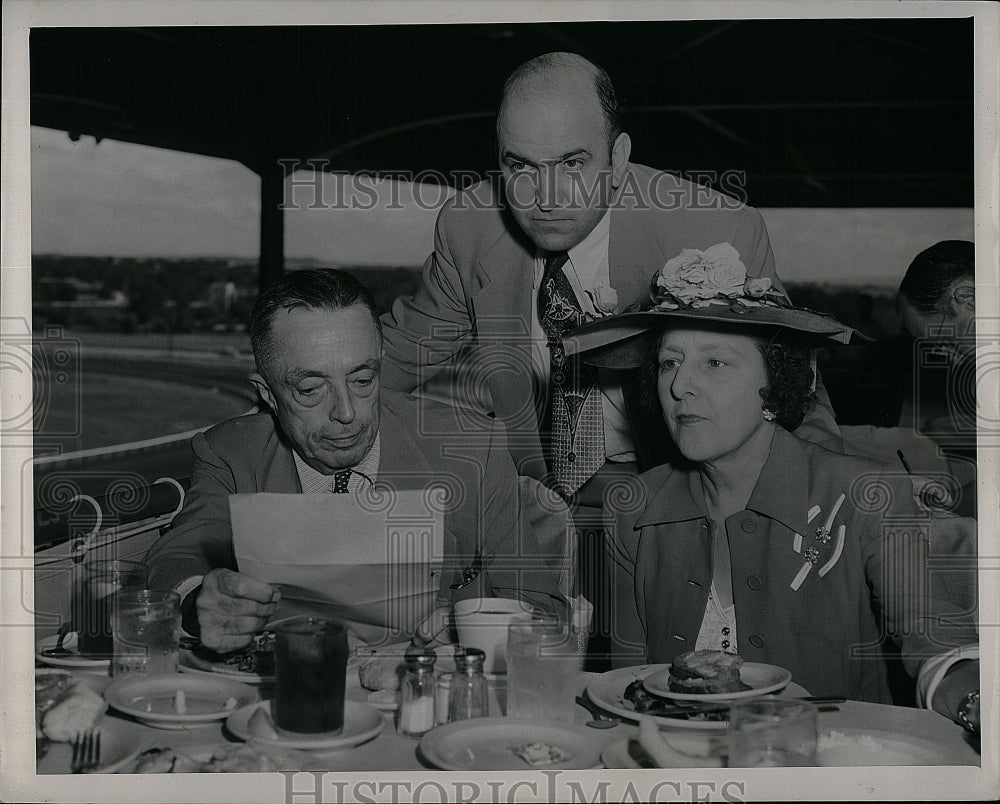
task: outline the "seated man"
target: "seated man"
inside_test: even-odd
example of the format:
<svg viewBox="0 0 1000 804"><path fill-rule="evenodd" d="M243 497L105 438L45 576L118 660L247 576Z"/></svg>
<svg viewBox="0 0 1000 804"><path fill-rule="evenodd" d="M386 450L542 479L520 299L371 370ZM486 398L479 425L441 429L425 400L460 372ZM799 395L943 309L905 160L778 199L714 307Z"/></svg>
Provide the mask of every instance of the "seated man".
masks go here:
<svg viewBox="0 0 1000 804"><path fill-rule="evenodd" d="M380 323L370 292L352 276L335 270L296 271L275 281L260 294L251 316L251 337L257 372L250 377L272 412L236 417L193 437L195 457L190 490L171 530L154 544L147 557L150 587L180 591L186 631L198 631L204 646L224 652L245 646L274 613L280 596L278 588L239 572L235 557L228 499L231 494L263 492L314 493L422 489L438 480L460 483L445 512L445 555L455 574L444 572L436 608L417 630L428 640L440 629L453 597L504 596L521 598L541 609L556 610L560 596L556 569L561 546L541 546L533 530L520 524L517 479L500 429L466 412L380 388L383 344ZM479 426L470 437L470 422Z"/></svg>

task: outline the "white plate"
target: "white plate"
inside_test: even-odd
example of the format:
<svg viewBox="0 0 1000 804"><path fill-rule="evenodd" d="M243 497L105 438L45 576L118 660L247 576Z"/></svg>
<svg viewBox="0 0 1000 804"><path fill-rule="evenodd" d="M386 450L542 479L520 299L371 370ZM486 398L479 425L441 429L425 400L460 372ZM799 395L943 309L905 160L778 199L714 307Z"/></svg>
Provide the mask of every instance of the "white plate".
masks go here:
<svg viewBox="0 0 1000 804"><path fill-rule="evenodd" d="M89 773L114 773L137 756L142 746L136 738L137 725L105 717L98 727L100 733L101 759L100 766ZM50 743L48 753L37 762L36 773L40 775L47 774L71 774L72 747L71 743Z"/></svg>
<svg viewBox="0 0 1000 804"><path fill-rule="evenodd" d="M743 691L709 694L671 692L669 688L670 664L666 665L665 669L657 671L644 678L643 683L646 690L655 695L673 700L707 702L728 702L773 693L784 689L792 678L791 672L784 668L768 664L749 662L745 662L740 669L740 680L752 689Z"/></svg>
<svg viewBox="0 0 1000 804"><path fill-rule="evenodd" d="M426 760L443 770L516 770L583 769L595 767L600 759L601 746L584 727L547 725L541 722L503 718L476 718L439 726L426 733L420 741L420 750ZM532 742L548 743L571 755L566 759L555 764L532 766L510 749L512 745Z"/></svg>
<svg viewBox="0 0 1000 804"><path fill-rule="evenodd" d="M672 758L665 767L674 768L719 768L724 766L726 734L707 735L690 732L661 732L660 736L667 745L667 749L672 752ZM614 742L607 746L602 753L602 761L607 769L636 769L641 767L628 753L628 737Z"/></svg>
<svg viewBox="0 0 1000 804"><path fill-rule="evenodd" d="M59 640L56 634L37 641L35 657L41 662L49 666L79 669L100 670L107 670L110 666L110 658L94 658L79 653L78 646L78 633L72 632L66 634L61 647L69 651L72 655L56 657L43 655L43 650L54 648Z"/></svg>
<svg viewBox="0 0 1000 804"><path fill-rule="evenodd" d="M333 735L327 734L311 734L299 736L263 736L251 731L249 723L254 714L262 707L266 707L265 713L270 717L272 701L261 701L233 712L226 721L226 727L236 736L246 741L253 741L259 744L283 748L294 748L304 750L320 750L351 747L367 741L378 735L385 726L385 721L380 711L366 704L345 699L344 726L341 732Z"/></svg>
<svg viewBox="0 0 1000 804"><path fill-rule="evenodd" d="M587 687L587 693L593 702L605 710L636 722L639 716L632 703L623 697L626 687L634 681L643 679L670 666L666 664L649 664L619 668L599 675L591 679ZM726 730L728 724L726 720L712 721L704 721L654 715L649 715L661 727L710 731ZM790 682L782 694L793 696L804 696L810 693L795 682Z"/></svg>
<svg viewBox="0 0 1000 804"><path fill-rule="evenodd" d="M954 750L920 738L889 732L865 729L841 728L822 734L819 739L817 755L817 765L827 767L884 766L905 766L968 765L967 759Z"/></svg>
<svg viewBox="0 0 1000 804"><path fill-rule="evenodd" d="M258 700L258 693L250 686L219 676L210 679L179 674L126 677L112 682L103 694L110 705L152 727L166 729L184 729L201 728L228 717L235 709L225 707L225 702L232 697L236 700L236 707L243 707ZM179 714L174 709L176 692L184 690L187 713Z"/></svg>
<svg viewBox="0 0 1000 804"><path fill-rule="evenodd" d="M199 657L189 650L182 648L179 652L179 669L183 672L198 676L215 678L224 677L247 684L258 685L273 684L275 680L275 675L265 675L243 672L227 665L223 662L212 662Z"/></svg>

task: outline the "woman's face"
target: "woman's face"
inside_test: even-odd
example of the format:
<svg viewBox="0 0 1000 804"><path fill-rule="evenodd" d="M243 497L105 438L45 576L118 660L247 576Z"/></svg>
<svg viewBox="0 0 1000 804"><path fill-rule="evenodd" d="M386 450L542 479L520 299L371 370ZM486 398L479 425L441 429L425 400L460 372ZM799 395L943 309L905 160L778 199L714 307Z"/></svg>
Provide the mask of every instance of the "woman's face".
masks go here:
<svg viewBox="0 0 1000 804"><path fill-rule="evenodd" d="M754 340L747 336L706 329L671 327L661 335L658 350L658 395L668 429L683 455L693 462L711 462L734 453L767 423L763 420L761 391L767 384L763 358Z"/></svg>

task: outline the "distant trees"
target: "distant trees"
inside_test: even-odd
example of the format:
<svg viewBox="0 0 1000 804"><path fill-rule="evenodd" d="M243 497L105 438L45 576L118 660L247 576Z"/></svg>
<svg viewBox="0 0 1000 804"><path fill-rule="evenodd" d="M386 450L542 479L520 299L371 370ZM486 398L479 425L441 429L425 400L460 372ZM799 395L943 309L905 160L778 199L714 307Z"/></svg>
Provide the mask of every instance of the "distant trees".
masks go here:
<svg viewBox="0 0 1000 804"><path fill-rule="evenodd" d="M147 332L168 333L240 331L245 327L258 290L257 260L212 258L128 258L49 255L36 255L32 261L33 325L36 329L54 323L67 328L114 332ZM406 267L344 268L370 287L380 312L388 310L396 296L413 294L419 281L418 269ZM288 269L322 266L314 261L288 260ZM115 294L124 294L126 304L115 306Z"/></svg>

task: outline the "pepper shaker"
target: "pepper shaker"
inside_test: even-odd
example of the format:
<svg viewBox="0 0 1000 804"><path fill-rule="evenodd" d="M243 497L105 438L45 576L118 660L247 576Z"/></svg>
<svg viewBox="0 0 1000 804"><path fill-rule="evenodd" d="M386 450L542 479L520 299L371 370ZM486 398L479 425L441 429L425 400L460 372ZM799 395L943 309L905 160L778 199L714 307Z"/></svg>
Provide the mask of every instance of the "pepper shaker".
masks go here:
<svg viewBox="0 0 1000 804"><path fill-rule="evenodd" d="M489 716L488 684L483 672L485 653L479 649L459 646L455 651L456 670L451 679L450 686L448 722Z"/></svg>

